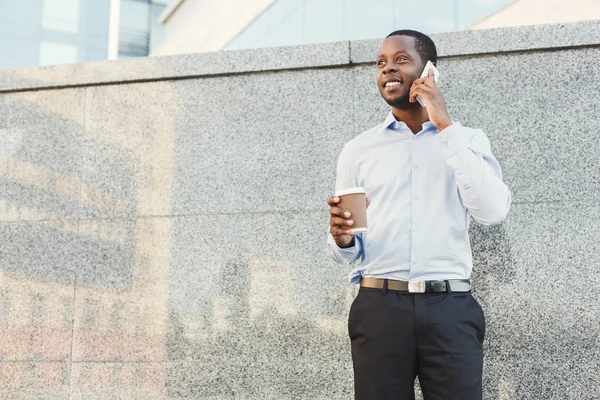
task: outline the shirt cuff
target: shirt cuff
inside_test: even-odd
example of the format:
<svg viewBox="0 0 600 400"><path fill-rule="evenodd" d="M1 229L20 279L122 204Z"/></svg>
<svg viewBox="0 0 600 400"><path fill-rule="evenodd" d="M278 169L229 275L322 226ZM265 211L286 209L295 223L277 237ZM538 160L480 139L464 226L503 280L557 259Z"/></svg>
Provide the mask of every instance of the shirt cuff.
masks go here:
<svg viewBox="0 0 600 400"><path fill-rule="evenodd" d="M437 135L445 155L447 161L469 148L471 137L471 130L464 129L458 122L456 122L446 128Z"/></svg>
<svg viewBox="0 0 600 400"><path fill-rule="evenodd" d="M351 264L353 263L360 257L362 249L361 241L355 237L354 246L350 247L344 248L339 247L333 238L330 233L329 238L330 244L334 253L337 254L339 258L343 259L346 263Z"/></svg>

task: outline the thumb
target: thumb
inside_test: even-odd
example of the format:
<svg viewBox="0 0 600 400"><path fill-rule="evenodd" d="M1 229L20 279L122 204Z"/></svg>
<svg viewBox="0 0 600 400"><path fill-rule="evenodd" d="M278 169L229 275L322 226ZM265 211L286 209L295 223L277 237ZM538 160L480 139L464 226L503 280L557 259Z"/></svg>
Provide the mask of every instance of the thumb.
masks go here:
<svg viewBox="0 0 600 400"><path fill-rule="evenodd" d="M428 71L428 77L432 78L436 77L435 76L433 68L430 68Z"/></svg>
<svg viewBox="0 0 600 400"><path fill-rule="evenodd" d="M366 201L366 208L368 208L371 202L371 201L367 196Z"/></svg>

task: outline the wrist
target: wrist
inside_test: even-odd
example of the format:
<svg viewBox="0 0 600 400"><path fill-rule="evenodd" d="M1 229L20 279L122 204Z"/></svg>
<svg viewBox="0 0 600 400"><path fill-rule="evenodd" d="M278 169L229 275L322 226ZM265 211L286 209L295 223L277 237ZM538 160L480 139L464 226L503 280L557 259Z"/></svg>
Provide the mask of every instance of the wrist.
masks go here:
<svg viewBox="0 0 600 400"><path fill-rule="evenodd" d="M438 130L440 132L447 128L453 124L453 122L448 118L437 124L436 123L436 127Z"/></svg>
<svg viewBox="0 0 600 400"><path fill-rule="evenodd" d="M355 245L355 240L354 235L351 240L347 243L345 244L341 244L337 242L335 243L341 248L347 248L354 247Z"/></svg>

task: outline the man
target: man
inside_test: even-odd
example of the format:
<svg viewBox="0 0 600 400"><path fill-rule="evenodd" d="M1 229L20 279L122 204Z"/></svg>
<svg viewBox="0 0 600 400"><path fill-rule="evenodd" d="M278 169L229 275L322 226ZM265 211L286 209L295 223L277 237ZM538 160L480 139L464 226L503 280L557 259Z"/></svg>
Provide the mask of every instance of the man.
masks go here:
<svg viewBox="0 0 600 400"><path fill-rule="evenodd" d="M350 276L351 283L360 283L360 290L350 309L349 325L355 380L355 398L359 400L414 400L414 380L418 376L425 400L474 400L482 398L482 370L485 321L481 307L471 295L469 278L472 268L472 258L468 234L469 216L485 226L502 222L508 213L511 199L510 191L502 181L500 167L490 150L490 143L482 131L464 127L450 119L443 97L431 71L424 79L420 77L428 60L437 64L437 53L433 40L420 32L403 30L391 33L384 42L376 61L378 87L383 99L393 108L383 123L358 136L345 145L338 159L336 191L351 187L365 187L368 198L368 232L354 236L349 233L354 221L349 212L338 207L339 197L329 197L330 219L329 254L338 263L357 263ZM419 105L418 96L425 106Z"/></svg>

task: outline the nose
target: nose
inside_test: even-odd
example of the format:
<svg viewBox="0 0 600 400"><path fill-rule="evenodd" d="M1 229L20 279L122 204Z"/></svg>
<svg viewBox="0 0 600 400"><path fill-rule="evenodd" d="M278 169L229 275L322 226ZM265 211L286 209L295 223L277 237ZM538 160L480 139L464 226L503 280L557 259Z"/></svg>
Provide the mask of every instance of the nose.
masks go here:
<svg viewBox="0 0 600 400"><path fill-rule="evenodd" d="M383 72L385 74L387 74L391 72L397 72L398 70L397 66L395 64L389 63L384 67Z"/></svg>

